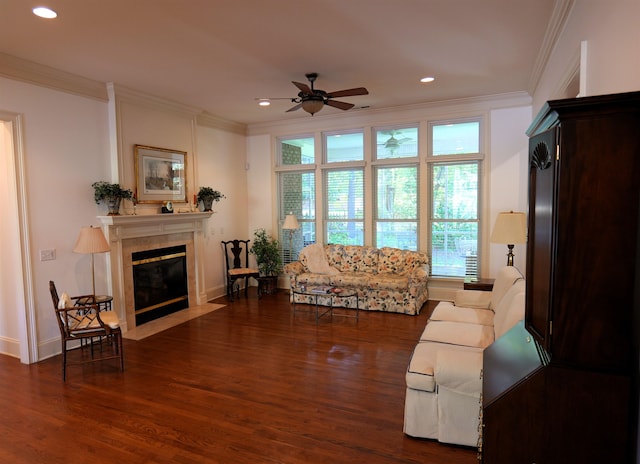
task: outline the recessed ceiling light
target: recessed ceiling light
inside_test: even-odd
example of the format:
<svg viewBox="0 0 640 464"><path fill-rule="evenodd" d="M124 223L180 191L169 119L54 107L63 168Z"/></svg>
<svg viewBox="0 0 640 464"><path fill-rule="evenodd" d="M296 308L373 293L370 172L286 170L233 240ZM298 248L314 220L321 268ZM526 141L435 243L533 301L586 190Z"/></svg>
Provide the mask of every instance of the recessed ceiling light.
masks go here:
<svg viewBox="0 0 640 464"><path fill-rule="evenodd" d="M270 106L271 103L269 99L259 99L259 106Z"/></svg>
<svg viewBox="0 0 640 464"><path fill-rule="evenodd" d="M36 7L31 11L37 16L47 19L53 19L57 17L57 13L53 10L49 8L45 7Z"/></svg>
<svg viewBox="0 0 640 464"><path fill-rule="evenodd" d="M428 76L429 77L424 77L420 79L420 82L425 83L433 82L435 79L434 77Z"/></svg>

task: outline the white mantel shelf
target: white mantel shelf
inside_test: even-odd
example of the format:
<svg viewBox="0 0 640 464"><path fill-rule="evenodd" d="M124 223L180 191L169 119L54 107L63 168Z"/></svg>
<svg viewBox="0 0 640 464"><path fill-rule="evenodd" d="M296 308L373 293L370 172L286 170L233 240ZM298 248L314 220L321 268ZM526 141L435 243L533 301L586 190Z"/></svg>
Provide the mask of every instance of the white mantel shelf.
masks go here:
<svg viewBox="0 0 640 464"><path fill-rule="evenodd" d="M189 221L195 219L199 220L204 219L208 219L213 214L212 210L208 212L178 213L164 214L121 215L103 216L97 216L103 225L126 225L132 225L168 223Z"/></svg>
<svg viewBox="0 0 640 464"><path fill-rule="evenodd" d="M132 273L131 266L131 253L141 248L150 249L165 246L170 241L178 240L187 243L187 261L189 268L189 301L199 305L206 303L206 297L204 266L204 235L207 221L214 212L203 212L102 216L97 217L101 223L103 231L112 251L106 255L110 278L108 284L110 293L113 297L113 306L121 319L124 331L135 326Z"/></svg>

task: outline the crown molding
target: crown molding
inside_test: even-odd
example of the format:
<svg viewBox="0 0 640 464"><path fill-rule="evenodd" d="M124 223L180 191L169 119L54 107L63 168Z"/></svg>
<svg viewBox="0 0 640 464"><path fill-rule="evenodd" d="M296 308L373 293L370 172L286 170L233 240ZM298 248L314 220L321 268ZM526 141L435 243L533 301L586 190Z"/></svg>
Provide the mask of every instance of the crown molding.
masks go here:
<svg viewBox="0 0 640 464"><path fill-rule="evenodd" d="M108 94L106 84L102 82L86 78L51 67L16 57L8 54L0 53L0 76L15 80L37 85L64 92L94 99L105 102L108 101Z"/></svg>
<svg viewBox="0 0 640 464"><path fill-rule="evenodd" d="M245 124L229 120L204 111L197 115L197 124L200 126L223 130L227 132L235 133L241 135L247 135L247 125Z"/></svg>
<svg viewBox="0 0 640 464"><path fill-rule="evenodd" d="M507 93L421 103L392 107L360 109L355 109L339 114L315 114L313 118L293 118L250 124L247 129L247 135L258 135L296 131L301 132L313 132L319 130L327 130L337 127L352 127L366 125L384 125L393 121L394 125L403 121L413 122L431 118L456 117L457 115L483 112L499 109L532 105L532 97L525 90Z"/></svg>
<svg viewBox="0 0 640 464"><path fill-rule="evenodd" d="M562 32L575 2L575 0L556 0L554 6L552 13L545 32L542 45L539 51L531 73L528 85L528 90L529 94L533 95L538 85L544 70Z"/></svg>
<svg viewBox="0 0 640 464"><path fill-rule="evenodd" d="M142 105L164 111L176 113L181 113L193 119L202 109L159 97L111 82L106 85L111 97L119 103L126 102L132 102L138 105Z"/></svg>

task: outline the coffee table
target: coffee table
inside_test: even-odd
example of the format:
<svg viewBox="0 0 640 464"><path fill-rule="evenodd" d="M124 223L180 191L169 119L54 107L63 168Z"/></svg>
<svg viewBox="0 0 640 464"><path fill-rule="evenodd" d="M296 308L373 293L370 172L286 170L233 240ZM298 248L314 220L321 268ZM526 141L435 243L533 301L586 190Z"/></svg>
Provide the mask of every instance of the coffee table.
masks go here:
<svg viewBox="0 0 640 464"><path fill-rule="evenodd" d="M296 306L295 295L303 295L312 297L315 304L316 320L316 325L320 318L326 315L330 315L333 320L334 312L334 299L349 298L355 297L356 304L355 307L355 315L340 312L335 314L336 316L347 317L352 317L356 319L356 323L359 319L359 296L357 290L331 286L297 286L292 288L293 297L292 302L294 316L296 311ZM318 297L328 297L330 303L329 308L321 312L318 303Z"/></svg>

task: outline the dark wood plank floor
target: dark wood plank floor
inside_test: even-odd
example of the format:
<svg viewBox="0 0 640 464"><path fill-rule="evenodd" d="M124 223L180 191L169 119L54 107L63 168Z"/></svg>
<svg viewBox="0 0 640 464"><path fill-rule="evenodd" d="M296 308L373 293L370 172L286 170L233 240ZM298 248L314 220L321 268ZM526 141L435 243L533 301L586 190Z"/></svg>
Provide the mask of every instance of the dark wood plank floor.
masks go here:
<svg viewBox="0 0 640 464"><path fill-rule="evenodd" d="M228 306L140 341L125 340L125 373L118 370L115 360L69 368L67 384L61 381L60 356L27 367L15 359L0 355L0 462L23 463L338 463L400 463L467 464L476 463L476 450L409 438L402 433L406 367L413 348L425 324L428 310L418 317L362 311L360 320L334 317L317 323L310 313L292 313L285 291L258 299L252 287L248 297L229 304L225 298L214 301Z"/></svg>

